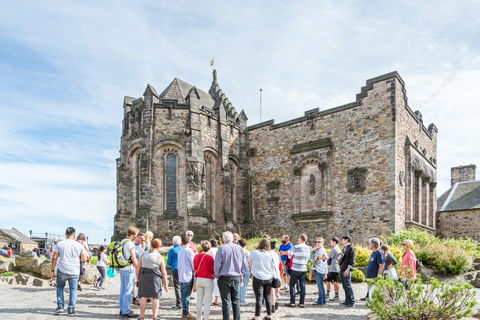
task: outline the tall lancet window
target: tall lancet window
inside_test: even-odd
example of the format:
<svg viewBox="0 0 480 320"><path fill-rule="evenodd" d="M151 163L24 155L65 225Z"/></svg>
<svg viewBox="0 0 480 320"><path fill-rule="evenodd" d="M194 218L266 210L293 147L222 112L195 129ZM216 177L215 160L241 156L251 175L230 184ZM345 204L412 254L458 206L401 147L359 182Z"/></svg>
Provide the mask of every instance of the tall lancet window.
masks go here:
<svg viewBox="0 0 480 320"><path fill-rule="evenodd" d="M177 211L177 203L176 198L177 194L176 185L176 156L173 154L168 154L166 164L166 185L167 207L167 211Z"/></svg>

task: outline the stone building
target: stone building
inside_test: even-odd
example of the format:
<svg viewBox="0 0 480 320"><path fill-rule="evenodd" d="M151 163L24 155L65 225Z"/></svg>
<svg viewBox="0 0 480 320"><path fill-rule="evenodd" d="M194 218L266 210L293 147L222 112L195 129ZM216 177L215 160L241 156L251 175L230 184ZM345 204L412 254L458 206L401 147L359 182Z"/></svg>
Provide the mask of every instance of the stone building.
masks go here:
<svg viewBox="0 0 480 320"><path fill-rule="evenodd" d="M437 236L450 238L471 237L480 241L480 181L476 181L476 166L472 163L471 165L455 167L451 169L451 187L443 194L438 199L437 224Z"/></svg>
<svg viewBox="0 0 480 320"><path fill-rule="evenodd" d="M404 82L396 71L369 80L352 103L327 110L311 109L299 118L277 124L272 120L247 127L247 118L244 112L237 113L219 86L214 70L213 83L208 93L178 79L174 80L159 96L149 84L142 98L125 97L120 157L117 161L118 171L117 212L115 218L115 238L121 238L130 224L153 231L167 242L175 235L191 228L201 239L227 229L241 232L243 236L266 233L276 236L287 233L294 236L305 231L310 237L352 234L358 243L374 235L387 236L391 233L410 226L435 232L437 132L435 125L424 126L422 114L408 107Z"/></svg>
<svg viewBox="0 0 480 320"><path fill-rule="evenodd" d="M39 246L38 244L27 236L22 233L13 227L12 229L0 229L0 248L5 249L12 248L13 254L18 254L23 250L31 251Z"/></svg>

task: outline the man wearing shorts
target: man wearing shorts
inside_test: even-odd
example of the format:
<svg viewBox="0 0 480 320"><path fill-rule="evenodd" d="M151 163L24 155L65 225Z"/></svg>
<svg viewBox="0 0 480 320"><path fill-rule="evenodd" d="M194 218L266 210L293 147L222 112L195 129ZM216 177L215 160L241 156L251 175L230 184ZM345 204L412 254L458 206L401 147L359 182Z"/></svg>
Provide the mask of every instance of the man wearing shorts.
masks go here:
<svg viewBox="0 0 480 320"><path fill-rule="evenodd" d="M281 258L281 262L284 268L283 281L284 279L285 287L280 290L289 290L290 274L289 270L286 266L287 259L289 252L293 249L293 245L290 243L288 235L283 235L282 240L282 245L280 245L279 249L279 253Z"/></svg>
<svg viewBox="0 0 480 320"><path fill-rule="evenodd" d="M330 241L330 245L333 247L328 256L331 260L327 262L330 263L326 283L327 281L327 286L326 299L329 299L329 301L339 301L339 290L338 279L340 271L340 267L337 262L337 258L341 251L338 245L340 239L334 236ZM330 291L331 287L331 283L333 283L335 294L334 298L329 298Z"/></svg>

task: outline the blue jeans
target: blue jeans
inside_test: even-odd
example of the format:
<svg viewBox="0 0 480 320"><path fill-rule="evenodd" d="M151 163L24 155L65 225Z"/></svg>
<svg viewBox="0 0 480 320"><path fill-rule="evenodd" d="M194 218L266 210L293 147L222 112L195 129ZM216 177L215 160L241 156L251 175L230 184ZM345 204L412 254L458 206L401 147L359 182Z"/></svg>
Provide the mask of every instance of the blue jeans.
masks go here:
<svg viewBox="0 0 480 320"><path fill-rule="evenodd" d="M306 272L301 272L292 270L290 276L290 302L291 304L295 304L295 285L298 279L300 290L300 299L299 304L304 305L305 299L306 287L305 289L306 283Z"/></svg>
<svg viewBox="0 0 480 320"><path fill-rule="evenodd" d="M99 288L102 288L105 278L106 273L105 268L106 267L98 266L97 265L97 269L100 273L100 277L96 280L98 289Z"/></svg>
<svg viewBox="0 0 480 320"><path fill-rule="evenodd" d="M248 284L249 283L250 275L251 272L250 271L246 271L243 275L243 286L241 286L240 291L240 301L241 303L245 302L246 293Z"/></svg>
<svg viewBox="0 0 480 320"><path fill-rule="evenodd" d="M121 282L119 299L120 311L123 314L128 314L130 311L131 304L134 293L135 282L136 278L135 270L120 270L120 276Z"/></svg>
<svg viewBox="0 0 480 320"><path fill-rule="evenodd" d="M224 320L230 319L230 309L232 309L233 315L233 320L240 320L240 276L221 276L218 280L218 285L222 302L222 316Z"/></svg>
<svg viewBox="0 0 480 320"><path fill-rule="evenodd" d="M344 289L345 293L346 300L345 301L347 305L351 305L355 304L355 302L354 295L351 283L351 278L352 274L351 270L348 275L349 276L344 276L344 272L341 272L341 277L343 289Z"/></svg>
<svg viewBox="0 0 480 320"><path fill-rule="evenodd" d="M320 273L316 271L314 271L315 278L319 291L319 295L317 300L317 304L321 304L322 305L326 304L325 290L324 285L324 278L325 274Z"/></svg>
<svg viewBox="0 0 480 320"><path fill-rule="evenodd" d="M182 315L188 315L189 313L189 303L193 287L193 281L194 283L193 277L190 282L186 283L180 283L181 293Z"/></svg>
<svg viewBox="0 0 480 320"><path fill-rule="evenodd" d="M57 307L64 309L64 289L66 281L68 281L69 287L69 300L68 311L74 311L75 306L77 298L77 287L78 283L79 275L68 275L63 273L59 270L57 270L56 281L57 290L56 288L57 298Z"/></svg>

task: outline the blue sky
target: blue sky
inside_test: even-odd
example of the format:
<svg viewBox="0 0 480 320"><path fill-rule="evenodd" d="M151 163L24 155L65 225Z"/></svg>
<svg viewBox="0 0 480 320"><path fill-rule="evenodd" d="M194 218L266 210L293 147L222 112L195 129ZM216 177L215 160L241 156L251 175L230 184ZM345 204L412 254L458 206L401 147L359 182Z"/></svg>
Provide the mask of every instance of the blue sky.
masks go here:
<svg viewBox="0 0 480 320"><path fill-rule="evenodd" d="M251 125L259 121L259 88L263 89L262 120L275 119L276 123L303 115L303 111L318 107L323 110L354 101L366 79L397 70L405 81L410 108L422 111L425 124L435 123L438 128L438 196L450 186L450 167L473 163L480 165L479 127L480 99L480 3L476 1L404 1L400 2L362 1L329 2L325 1L166 1L157 3L144 1L21 1L1 1L0 22L0 227L62 234L68 225L90 236L90 242L101 243L112 234L115 209L115 159L118 155L121 130L123 95L141 97L148 82L160 92L176 77L205 90L209 88L211 81L210 60L214 57L220 85L238 111L244 109Z"/></svg>

